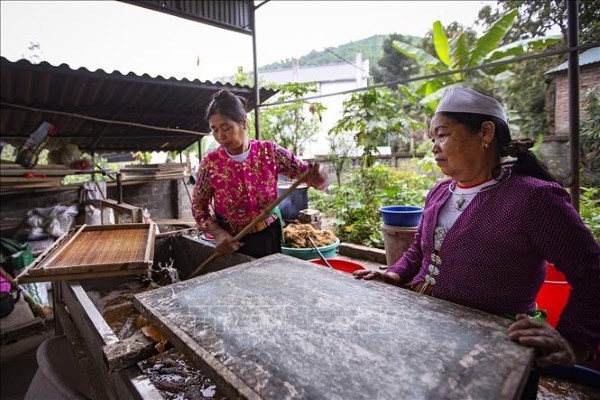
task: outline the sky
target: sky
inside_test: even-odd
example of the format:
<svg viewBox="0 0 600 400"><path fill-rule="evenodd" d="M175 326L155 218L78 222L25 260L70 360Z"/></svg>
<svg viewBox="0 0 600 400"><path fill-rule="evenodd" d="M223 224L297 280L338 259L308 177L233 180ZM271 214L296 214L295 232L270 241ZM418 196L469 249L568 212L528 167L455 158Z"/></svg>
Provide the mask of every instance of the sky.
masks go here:
<svg viewBox="0 0 600 400"><path fill-rule="evenodd" d="M99 69L157 76L205 80L234 75L239 65L247 72L253 69L251 36L187 20L117 1L32 1L0 0L0 54L12 61L35 56L54 65L67 64L72 68L86 67L91 70ZM273 0L261 6L256 12L257 24L256 34L258 66L304 55L313 50L317 51L380 34L395 33L424 36L436 19L445 26L455 20L473 29L478 12L484 4L495 4L495 1L421 1L413 0L391 1L313 1ZM28 50L31 42L39 44L39 49Z"/></svg>

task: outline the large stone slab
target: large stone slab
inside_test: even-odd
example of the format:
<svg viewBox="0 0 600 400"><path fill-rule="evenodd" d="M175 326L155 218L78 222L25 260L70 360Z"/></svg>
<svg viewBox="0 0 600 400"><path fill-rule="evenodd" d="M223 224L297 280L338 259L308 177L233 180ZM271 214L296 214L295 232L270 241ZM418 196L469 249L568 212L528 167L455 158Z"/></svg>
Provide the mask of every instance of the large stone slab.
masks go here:
<svg viewBox="0 0 600 400"><path fill-rule="evenodd" d="M519 396L533 358L532 350L513 343L507 337L508 320L382 283L357 280L350 275L288 256L277 254L134 296L134 305L165 333L173 344L216 381L229 397L276 399L437 399L444 398L507 399Z"/></svg>

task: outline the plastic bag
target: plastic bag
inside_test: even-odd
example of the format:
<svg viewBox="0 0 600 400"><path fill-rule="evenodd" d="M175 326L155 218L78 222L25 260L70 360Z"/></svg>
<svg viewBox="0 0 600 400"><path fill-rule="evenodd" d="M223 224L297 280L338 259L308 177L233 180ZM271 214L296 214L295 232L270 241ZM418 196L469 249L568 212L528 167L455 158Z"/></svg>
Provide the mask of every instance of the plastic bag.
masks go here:
<svg viewBox="0 0 600 400"><path fill-rule="evenodd" d="M85 224L88 225L100 225L102 221L101 220L101 213L99 209L91 205L86 205L85 208Z"/></svg>

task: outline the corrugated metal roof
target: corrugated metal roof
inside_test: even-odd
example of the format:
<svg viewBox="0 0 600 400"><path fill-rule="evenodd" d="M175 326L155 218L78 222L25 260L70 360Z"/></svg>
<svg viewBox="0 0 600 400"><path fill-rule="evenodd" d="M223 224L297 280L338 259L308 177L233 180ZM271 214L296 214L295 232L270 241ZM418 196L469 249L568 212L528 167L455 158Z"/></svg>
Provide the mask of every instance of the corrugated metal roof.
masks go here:
<svg viewBox="0 0 600 400"><path fill-rule="evenodd" d="M102 70L90 71L84 68L74 70L65 64L54 66L46 62L34 65L25 59L13 62L1 57L1 93L0 136L3 141L18 146L45 120L57 126L57 133L50 143L51 147L72 143L89 152L120 151L182 151L198 140L199 134L160 131L141 126L101 122L49 112L76 114L104 120L121 121L173 129L206 133L211 130L203 116L213 93L225 88L247 99L250 107L254 109L254 91L250 87L195 80L142 76L131 73L124 75L117 71L109 73ZM275 90L261 89L260 94L261 103L275 94ZM22 109L17 106L37 109L45 112Z"/></svg>
<svg viewBox="0 0 600 400"><path fill-rule="evenodd" d="M252 34L251 19L251 13L254 5L252 0L142 0L119 0L126 3L143 7L156 11L165 13L199 22L208 24L229 30L248 34Z"/></svg>
<svg viewBox="0 0 600 400"><path fill-rule="evenodd" d="M600 47L595 47L588 50L579 55L579 67L600 62ZM568 71L568 60L558 66L546 72L545 75L550 75L562 71Z"/></svg>

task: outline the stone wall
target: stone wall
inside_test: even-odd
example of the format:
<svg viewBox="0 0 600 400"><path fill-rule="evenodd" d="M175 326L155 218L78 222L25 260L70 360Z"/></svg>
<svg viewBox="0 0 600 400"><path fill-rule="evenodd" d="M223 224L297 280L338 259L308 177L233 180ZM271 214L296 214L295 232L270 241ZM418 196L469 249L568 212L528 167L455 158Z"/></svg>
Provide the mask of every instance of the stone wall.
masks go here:
<svg viewBox="0 0 600 400"><path fill-rule="evenodd" d="M545 137L543 142L539 147L539 156L546 164L551 171L561 177L564 181L568 180L570 173L570 148L568 136L551 136Z"/></svg>

